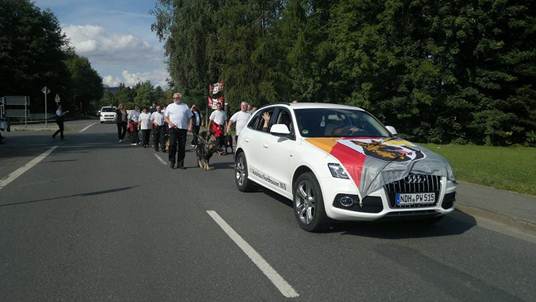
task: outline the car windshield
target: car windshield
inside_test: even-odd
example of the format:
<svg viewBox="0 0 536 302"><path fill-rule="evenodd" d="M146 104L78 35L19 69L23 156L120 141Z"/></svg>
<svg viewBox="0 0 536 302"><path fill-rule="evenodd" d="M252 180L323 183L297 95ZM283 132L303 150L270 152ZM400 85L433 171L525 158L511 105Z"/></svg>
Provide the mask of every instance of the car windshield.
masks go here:
<svg viewBox="0 0 536 302"><path fill-rule="evenodd" d="M358 110L346 109L322 108L314 108L310 109L296 109L295 112L300 133L304 137L389 137L390 133L386 130L384 126L372 116L366 112Z"/></svg>
<svg viewBox="0 0 536 302"><path fill-rule="evenodd" d="M110 107L104 107L106 108L102 108L101 112L115 112L115 109Z"/></svg>

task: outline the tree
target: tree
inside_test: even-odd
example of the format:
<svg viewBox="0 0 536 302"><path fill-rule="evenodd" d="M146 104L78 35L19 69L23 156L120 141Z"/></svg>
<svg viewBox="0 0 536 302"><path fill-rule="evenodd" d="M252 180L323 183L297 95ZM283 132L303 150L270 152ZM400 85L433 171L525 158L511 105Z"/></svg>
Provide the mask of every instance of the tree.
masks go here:
<svg viewBox="0 0 536 302"><path fill-rule="evenodd" d="M447 1L415 0L346 0L326 1L314 0L248 1L236 0L210 1L159 0L155 12L157 19L152 28L165 43L174 87L183 91L187 98L205 95L206 84L224 80L226 98L235 109L240 101L252 101L256 105L293 100L306 101L325 101L361 106L378 116L381 120L397 127L404 136L420 141L447 143L452 141L496 144L533 143L536 130L536 16L536 2L516 0Z"/></svg>
<svg viewBox="0 0 536 302"><path fill-rule="evenodd" d="M68 57L65 63L69 72L70 77L68 94L71 98L71 104L73 108L78 108L78 111L84 114L94 111L98 100L102 99L103 93L102 79L98 74L91 66L87 58L78 56L74 52L70 52Z"/></svg>
<svg viewBox="0 0 536 302"><path fill-rule="evenodd" d="M63 62L66 58L65 48L67 43L58 21L51 11L38 9L30 0L1 0L0 5L1 16L0 21L0 95L29 95L32 99L32 111L38 111L42 103L34 100L42 100L41 88L46 85L51 89L53 94L57 93L62 94L67 90L68 74L67 68Z"/></svg>

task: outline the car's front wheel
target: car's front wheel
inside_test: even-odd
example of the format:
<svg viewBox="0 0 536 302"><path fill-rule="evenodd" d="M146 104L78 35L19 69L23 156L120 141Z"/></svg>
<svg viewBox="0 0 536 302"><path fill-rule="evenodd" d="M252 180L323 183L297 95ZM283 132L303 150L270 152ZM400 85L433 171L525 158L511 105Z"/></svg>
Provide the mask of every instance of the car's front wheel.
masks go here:
<svg viewBox="0 0 536 302"><path fill-rule="evenodd" d="M329 219L326 214L321 190L317 180L311 172L306 172L298 177L294 185L293 199L294 209L294 213L300 227L305 230L311 232L320 232L326 230L329 224Z"/></svg>
<svg viewBox="0 0 536 302"><path fill-rule="evenodd" d="M240 152L236 155L235 162L235 183L238 189L243 192L248 192L254 190L254 183L248 179L248 175L247 162L244 152Z"/></svg>

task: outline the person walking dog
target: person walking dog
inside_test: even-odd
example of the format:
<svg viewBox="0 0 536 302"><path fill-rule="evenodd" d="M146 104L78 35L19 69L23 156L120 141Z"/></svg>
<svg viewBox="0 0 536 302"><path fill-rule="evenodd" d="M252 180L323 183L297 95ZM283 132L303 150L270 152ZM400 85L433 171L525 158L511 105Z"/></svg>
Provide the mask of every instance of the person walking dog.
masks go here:
<svg viewBox="0 0 536 302"><path fill-rule="evenodd" d="M202 120L202 115L201 113L195 104L191 106L192 115L193 113L192 120L192 131L193 137L191 143L191 145L195 147L196 146L198 145L198 137L201 126Z"/></svg>
<svg viewBox="0 0 536 302"><path fill-rule="evenodd" d="M171 168L174 169L177 162L177 168L184 169L185 148L187 137L187 131L191 131L192 127L192 113L186 104L182 103L182 94L178 92L173 94L173 103L169 104L166 109L164 115L165 121L168 123L170 144L169 151L169 163Z"/></svg>

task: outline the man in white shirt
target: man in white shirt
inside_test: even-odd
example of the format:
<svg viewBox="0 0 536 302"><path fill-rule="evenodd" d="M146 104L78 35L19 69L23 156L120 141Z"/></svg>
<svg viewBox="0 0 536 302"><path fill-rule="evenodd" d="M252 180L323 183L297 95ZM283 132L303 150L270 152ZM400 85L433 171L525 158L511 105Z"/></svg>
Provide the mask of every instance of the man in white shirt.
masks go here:
<svg viewBox="0 0 536 302"><path fill-rule="evenodd" d="M153 133L154 145L154 149L157 153L160 149L165 150L164 143L164 115L159 105L156 106L156 111L151 114L151 120L153 128L152 133Z"/></svg>
<svg viewBox="0 0 536 302"><path fill-rule="evenodd" d="M230 132L231 127L234 122L235 124L236 133L235 136L235 142L237 142L239 134L246 125L252 113L248 112L249 104L246 102L242 102L240 106L241 110L235 113L230 119L227 125L227 132Z"/></svg>
<svg viewBox="0 0 536 302"><path fill-rule="evenodd" d="M151 127L151 119L150 121L151 116L148 112L147 108L143 108L142 112L139 116L139 124L138 124L142 134L142 143L144 148L148 147L149 146L149 142Z"/></svg>
<svg viewBox="0 0 536 302"><path fill-rule="evenodd" d="M209 128L212 132L216 138L218 143L218 149L220 149L220 154L222 153L221 148L224 147L224 140L225 136L224 130L225 132L224 126L227 120L227 116L226 112L222 110L222 104L218 101L216 110L212 112L209 118L210 123L209 124Z"/></svg>
<svg viewBox="0 0 536 302"><path fill-rule="evenodd" d="M168 105L164 113L164 117L169 129L169 140L170 138L169 157L170 166L173 170L177 161L177 168L185 169L184 165L186 138L187 140L187 131L191 131L192 127L192 113L186 104L182 103L182 94L177 92L173 96L173 103ZM178 158L176 158L178 152Z"/></svg>

